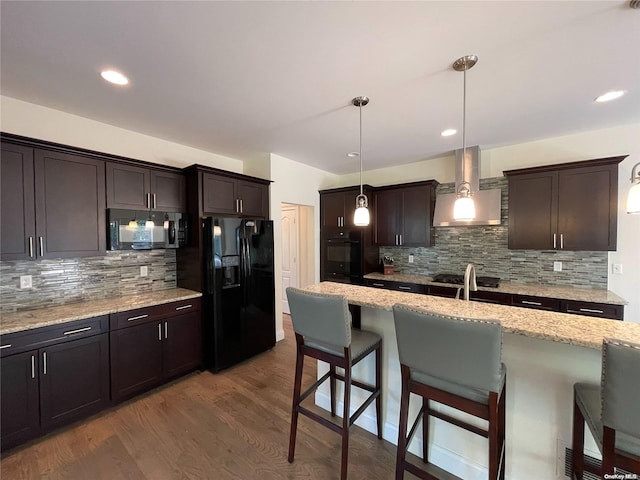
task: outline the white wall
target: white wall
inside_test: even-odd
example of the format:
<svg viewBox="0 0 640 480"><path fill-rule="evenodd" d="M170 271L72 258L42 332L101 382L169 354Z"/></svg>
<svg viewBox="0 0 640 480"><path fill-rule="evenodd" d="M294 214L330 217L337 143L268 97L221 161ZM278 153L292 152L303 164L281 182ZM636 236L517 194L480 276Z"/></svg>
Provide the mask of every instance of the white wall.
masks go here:
<svg viewBox="0 0 640 480"><path fill-rule="evenodd" d="M194 164L199 164L240 173L243 173L243 161L142 134L49 108L0 95L0 129L5 132L131 158L169 166L184 167Z"/></svg>
<svg viewBox="0 0 640 480"><path fill-rule="evenodd" d="M319 253L320 249L319 234L319 191L337 183L340 178L336 175L302 164L275 154L271 154L271 178L272 182L270 189L270 215L274 223L275 279L276 317L276 338L281 340L284 336L281 307L282 289L282 233L280 212L282 203L288 203L307 206L313 209L314 237L313 241L314 269L314 281L319 282ZM310 215L305 219L308 225ZM306 241L308 246L311 241Z"/></svg>

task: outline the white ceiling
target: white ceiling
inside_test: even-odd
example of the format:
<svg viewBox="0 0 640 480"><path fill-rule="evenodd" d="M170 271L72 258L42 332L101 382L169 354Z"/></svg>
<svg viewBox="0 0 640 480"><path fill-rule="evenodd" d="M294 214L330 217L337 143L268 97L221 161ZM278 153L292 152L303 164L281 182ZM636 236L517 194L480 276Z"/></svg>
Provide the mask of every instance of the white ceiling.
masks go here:
<svg viewBox="0 0 640 480"><path fill-rule="evenodd" d="M1 94L242 160L265 158L268 151L335 173L354 172L360 161L346 157L346 153L358 150L358 109L350 104L353 96L368 95L372 102L363 109L363 155L365 170L426 159L461 148L463 74L450 68L454 60L466 54L478 54L479 62L467 75L467 144L486 148L640 121L640 9L630 9L628 1L586 1L258 2L107 2L1 1ZM99 78L99 71L107 66L117 67L132 79L129 87L113 87ZM614 88L628 91L622 99L603 104L594 103L593 98ZM446 139L439 134L446 128L457 128L460 134Z"/></svg>

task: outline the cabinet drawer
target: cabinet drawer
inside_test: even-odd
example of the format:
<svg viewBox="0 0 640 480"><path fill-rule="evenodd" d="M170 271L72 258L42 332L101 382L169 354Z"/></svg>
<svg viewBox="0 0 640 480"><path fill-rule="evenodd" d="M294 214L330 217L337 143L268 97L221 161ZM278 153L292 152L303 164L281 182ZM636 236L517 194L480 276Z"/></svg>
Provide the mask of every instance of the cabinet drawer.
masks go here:
<svg viewBox="0 0 640 480"><path fill-rule="evenodd" d="M201 308L201 298L192 298L190 299L151 306L117 313L110 315L110 324L111 330L115 330L132 326L160 320L174 315L188 313L194 311L199 311Z"/></svg>
<svg viewBox="0 0 640 480"><path fill-rule="evenodd" d="M393 282L383 281L379 280L365 279L365 285L371 287L387 289L391 289L391 288L390 284Z"/></svg>
<svg viewBox="0 0 640 480"><path fill-rule="evenodd" d="M450 298L455 298L456 294L458 290L462 291L462 287L457 288L455 287L450 287L435 285L430 285L428 289L429 294L435 296Z"/></svg>
<svg viewBox="0 0 640 480"><path fill-rule="evenodd" d="M108 332L108 315L67 322L55 325L2 335L0 338L0 352L2 357L13 354L35 349L46 347L50 345L65 342Z"/></svg>
<svg viewBox="0 0 640 480"><path fill-rule="evenodd" d="M369 279L365 279L365 285L377 288L381 288L391 290L404 291L412 293L426 294L427 290L425 285L410 283L404 283L392 281L384 281Z"/></svg>
<svg viewBox="0 0 640 480"><path fill-rule="evenodd" d="M561 300L553 298L529 296L513 294L512 297L512 305L521 307L545 310L554 311L561 311Z"/></svg>
<svg viewBox="0 0 640 480"><path fill-rule="evenodd" d="M511 301L509 293L488 291L482 290L468 292L469 293L470 300L482 302L487 303L491 303L505 305L509 305Z"/></svg>
<svg viewBox="0 0 640 480"><path fill-rule="evenodd" d="M566 301L566 312L569 313L618 320L623 320L624 310L624 306L620 305L605 304L589 302L573 301Z"/></svg>

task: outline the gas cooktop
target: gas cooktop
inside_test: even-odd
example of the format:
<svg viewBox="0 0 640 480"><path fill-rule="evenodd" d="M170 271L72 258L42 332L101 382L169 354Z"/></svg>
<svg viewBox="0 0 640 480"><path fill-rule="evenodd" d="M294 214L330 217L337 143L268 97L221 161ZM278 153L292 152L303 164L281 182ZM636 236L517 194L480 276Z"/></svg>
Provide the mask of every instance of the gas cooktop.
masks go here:
<svg viewBox="0 0 640 480"><path fill-rule="evenodd" d="M438 283L442 283L457 284L462 285L464 282L464 276L462 275L445 273L433 276L432 281ZM476 276L476 282L478 286L495 288L499 287L500 278L496 277Z"/></svg>

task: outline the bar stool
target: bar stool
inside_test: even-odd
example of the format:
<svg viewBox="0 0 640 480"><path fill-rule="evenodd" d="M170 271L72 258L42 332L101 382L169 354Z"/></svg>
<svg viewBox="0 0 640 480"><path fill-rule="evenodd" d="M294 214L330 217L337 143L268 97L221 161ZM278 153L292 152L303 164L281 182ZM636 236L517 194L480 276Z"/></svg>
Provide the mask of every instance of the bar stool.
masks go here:
<svg viewBox="0 0 640 480"><path fill-rule="evenodd" d="M342 435L341 479L345 480L347 475L349 428L373 401L376 402L377 436L382 439L381 388L381 337L375 333L351 328L351 316L346 298L342 296L312 293L290 287L286 289L297 346L296 365L288 461L293 463L294 457L298 414L302 414ZM330 379L331 409L331 416L336 416L336 379L344 382L344 406L341 426L303 407L301 403L327 379ZM329 363L329 371L303 393L301 391L303 364L305 355ZM352 367L372 352L376 354L375 386L352 379ZM350 399L352 386L358 387L371 393L358 409L350 416ZM339 374L336 370L337 366L344 369L344 375Z"/></svg>
<svg viewBox="0 0 640 480"><path fill-rule="evenodd" d="M602 350L602 375L601 385L582 383L575 383L574 389L573 446L572 478L582 479L585 470L603 478L614 473L614 467L618 467L632 473L640 475L640 345L613 339L604 339ZM584 462L584 430L585 420L602 455L602 464L600 468Z"/></svg>
<svg viewBox="0 0 640 480"><path fill-rule="evenodd" d="M497 321L475 320L438 315L404 305L396 304L393 310L402 380L399 429L395 480L403 480L405 470L422 479L450 478L451 474L428 462L429 430L429 417L432 416L487 438L489 445L489 479L504 479L505 469L505 392L506 370L501 360L502 340L502 327ZM422 419L423 450L422 457L424 464L421 468L407 461L406 456L408 446L417 428ZM484 429L432 408L431 402L436 402L488 421L488 428ZM410 393L422 396L422 406L407 436Z"/></svg>

